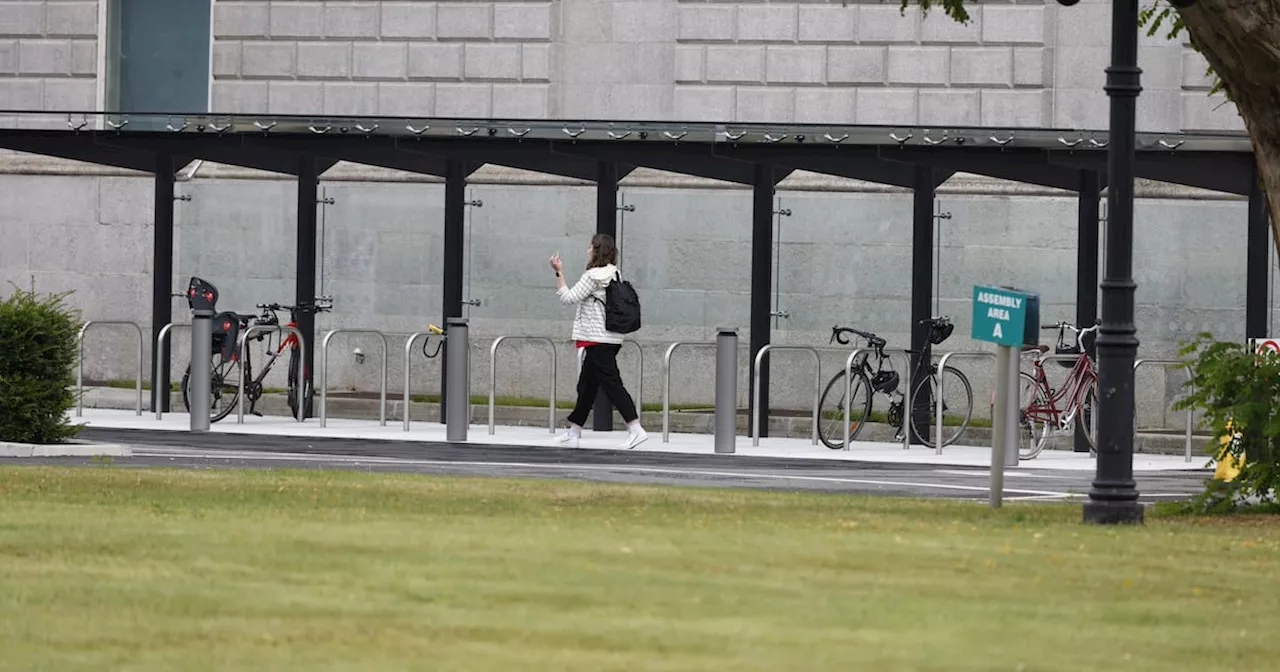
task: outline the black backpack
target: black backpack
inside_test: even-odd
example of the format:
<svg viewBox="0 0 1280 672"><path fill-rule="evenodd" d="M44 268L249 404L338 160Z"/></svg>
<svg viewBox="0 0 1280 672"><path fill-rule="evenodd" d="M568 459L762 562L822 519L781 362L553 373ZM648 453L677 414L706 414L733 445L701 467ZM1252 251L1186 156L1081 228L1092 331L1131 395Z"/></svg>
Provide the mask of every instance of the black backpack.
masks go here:
<svg viewBox="0 0 1280 672"><path fill-rule="evenodd" d="M606 299L603 303L605 315L605 327L609 332L627 334L637 331L641 326L641 310L640 301L636 292L629 282L621 279L620 274L615 274L614 280L606 289Z"/></svg>

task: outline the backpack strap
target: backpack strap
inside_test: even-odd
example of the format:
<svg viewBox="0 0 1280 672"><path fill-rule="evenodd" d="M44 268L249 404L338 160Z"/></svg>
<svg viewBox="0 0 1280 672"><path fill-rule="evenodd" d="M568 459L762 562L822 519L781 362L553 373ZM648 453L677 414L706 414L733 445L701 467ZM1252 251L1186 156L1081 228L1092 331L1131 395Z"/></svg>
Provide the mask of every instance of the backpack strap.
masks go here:
<svg viewBox="0 0 1280 672"><path fill-rule="evenodd" d="M601 304L607 305L606 302L598 298L593 291L591 297ZM620 282L621 280L620 269L615 271L614 280ZM607 292L607 288L602 288L606 289Z"/></svg>

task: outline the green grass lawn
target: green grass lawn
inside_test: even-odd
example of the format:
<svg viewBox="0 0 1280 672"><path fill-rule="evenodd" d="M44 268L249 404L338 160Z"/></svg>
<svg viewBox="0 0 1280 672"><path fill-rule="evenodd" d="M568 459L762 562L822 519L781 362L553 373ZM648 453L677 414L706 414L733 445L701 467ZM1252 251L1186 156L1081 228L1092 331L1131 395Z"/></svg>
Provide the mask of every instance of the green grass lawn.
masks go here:
<svg viewBox="0 0 1280 672"><path fill-rule="evenodd" d="M101 466L81 468L0 467L0 669L9 670L716 670L1265 670L1280 660L1280 534L1272 518L1152 519L1140 529L1081 526L1079 505L1010 505L996 512L978 504L829 495L326 472L140 470Z"/></svg>

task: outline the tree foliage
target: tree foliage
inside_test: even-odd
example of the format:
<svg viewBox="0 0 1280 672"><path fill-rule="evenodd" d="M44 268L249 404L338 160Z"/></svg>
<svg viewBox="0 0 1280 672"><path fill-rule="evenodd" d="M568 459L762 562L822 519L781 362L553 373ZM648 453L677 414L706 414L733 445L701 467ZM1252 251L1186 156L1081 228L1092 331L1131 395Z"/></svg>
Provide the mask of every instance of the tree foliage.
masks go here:
<svg viewBox="0 0 1280 672"><path fill-rule="evenodd" d="M0 441L43 444L61 442L76 435L81 427L70 424L66 414L77 402L73 391L78 332L81 323L76 312L63 304L66 294L41 296L15 287L15 292L0 303Z"/></svg>
<svg viewBox="0 0 1280 672"><path fill-rule="evenodd" d="M1175 7L1162 0L1153 0L1152 4L1140 11L1139 18L1139 26L1147 28L1147 36L1153 36L1167 23L1169 31L1165 34L1166 39L1173 40L1179 37L1186 29L1185 23ZM1220 77L1216 74L1211 66L1206 66L1206 74L1212 78L1212 85L1208 95L1224 92L1223 83ZM1191 47L1200 53L1200 49L1192 39Z"/></svg>
<svg viewBox="0 0 1280 672"><path fill-rule="evenodd" d="M1185 386L1189 393L1173 407L1178 410L1195 409L1202 413L1203 421L1222 442L1216 440L1207 447L1214 459L1225 460L1228 454L1239 468L1239 473L1229 480L1211 480L1203 496L1192 501L1192 508L1199 511L1222 512L1238 508L1244 502L1249 500L1276 508L1275 492L1280 483L1280 414L1275 411L1280 397L1280 354L1270 351L1257 353L1246 343L1214 341L1210 334L1201 334L1196 340L1184 346L1180 353L1192 368L1192 374Z"/></svg>

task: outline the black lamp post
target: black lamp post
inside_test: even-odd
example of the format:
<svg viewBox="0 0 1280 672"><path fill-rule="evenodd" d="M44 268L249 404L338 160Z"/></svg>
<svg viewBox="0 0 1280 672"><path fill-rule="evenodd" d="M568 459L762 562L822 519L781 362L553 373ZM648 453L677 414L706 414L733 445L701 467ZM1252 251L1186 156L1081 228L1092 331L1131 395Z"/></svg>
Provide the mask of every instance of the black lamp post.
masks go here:
<svg viewBox="0 0 1280 672"><path fill-rule="evenodd" d="M1142 523L1144 512L1133 476L1133 455L1135 399L1133 368L1139 343L1134 322L1136 284L1132 276L1133 240L1133 172L1136 126L1136 102L1141 90L1138 62L1139 0L1112 0L1111 63L1107 70L1106 91L1110 101L1108 161L1108 232L1106 238L1104 277L1101 283L1101 323L1096 344L1099 372L1099 396L1097 414L1097 458L1095 478L1083 509L1083 522L1103 524ZM1190 6L1195 0L1169 0L1177 8ZM1079 0L1057 0L1063 6L1074 6Z"/></svg>

